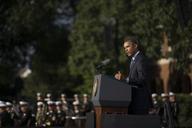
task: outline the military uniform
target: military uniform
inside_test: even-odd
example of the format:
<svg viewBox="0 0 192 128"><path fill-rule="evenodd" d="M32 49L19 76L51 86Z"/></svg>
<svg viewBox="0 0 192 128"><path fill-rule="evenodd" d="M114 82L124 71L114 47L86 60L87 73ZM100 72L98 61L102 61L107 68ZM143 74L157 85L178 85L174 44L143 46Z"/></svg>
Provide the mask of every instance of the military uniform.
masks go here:
<svg viewBox="0 0 192 128"><path fill-rule="evenodd" d="M170 104L171 108L171 112L173 119L173 123L174 127L178 127L179 125L178 119L179 107L177 100L176 102L176 97L174 93L172 92L170 92L169 95Z"/></svg>
<svg viewBox="0 0 192 128"><path fill-rule="evenodd" d="M159 113L161 117L162 127L163 128L174 128L173 124L173 120L171 112L171 108L170 103L168 98L168 94L162 94L161 96L163 101L161 106L160 111Z"/></svg>
<svg viewBox="0 0 192 128"><path fill-rule="evenodd" d="M61 94L61 98L60 98L62 105L62 109L66 114L68 112L69 108L68 107L68 103L66 97L66 95L65 94Z"/></svg>
<svg viewBox="0 0 192 128"><path fill-rule="evenodd" d="M57 121L57 126L61 126L61 127L65 125L66 118L66 114L62 109L62 105L61 101L57 101L56 103L57 115L56 117Z"/></svg>
<svg viewBox="0 0 192 128"><path fill-rule="evenodd" d="M36 127L43 127L44 126L45 116L45 109L44 111L45 107L44 109L44 103L42 102L37 102L37 106L36 119Z"/></svg>
<svg viewBox="0 0 192 128"><path fill-rule="evenodd" d="M32 113L30 109L29 108L28 103L24 101L20 101L19 106L20 104L20 111L21 109L19 118L18 122L20 127L34 127L35 125L35 115L33 114Z"/></svg>
<svg viewBox="0 0 192 128"><path fill-rule="evenodd" d="M153 107L151 112L150 110L150 114L155 114L155 115L159 114L160 109L160 105L157 99L158 95L155 93L153 93L152 95Z"/></svg>
<svg viewBox="0 0 192 128"><path fill-rule="evenodd" d="M53 101L49 101L47 102L48 108L48 110L46 114L45 123L46 126L51 126L52 127L56 126L57 123L55 122L57 122L56 117L57 117L55 109L55 103Z"/></svg>
<svg viewBox="0 0 192 128"><path fill-rule="evenodd" d="M13 106L13 104L9 102L6 102L7 107L7 111L11 118L11 119L13 122L14 127L18 127L19 113L19 112L16 107L17 106Z"/></svg>
<svg viewBox="0 0 192 128"><path fill-rule="evenodd" d="M13 127L13 120L11 119L11 115L7 112L6 108L6 104L4 102L0 101L0 127Z"/></svg>
<svg viewBox="0 0 192 128"><path fill-rule="evenodd" d="M66 119L66 117L65 119L66 115L65 112L61 111L57 111L56 120L57 118L57 126L63 126L64 127Z"/></svg>
<svg viewBox="0 0 192 128"><path fill-rule="evenodd" d="M55 112L51 111L50 111L46 113L45 124L45 126L49 126L53 127L56 126L57 123L55 122L57 122L56 117L57 117Z"/></svg>
<svg viewBox="0 0 192 128"><path fill-rule="evenodd" d="M91 101L89 101L87 94L84 94L83 97L83 102L81 110L82 112L82 116L86 116L87 111L88 112L91 112L93 109L93 105Z"/></svg>

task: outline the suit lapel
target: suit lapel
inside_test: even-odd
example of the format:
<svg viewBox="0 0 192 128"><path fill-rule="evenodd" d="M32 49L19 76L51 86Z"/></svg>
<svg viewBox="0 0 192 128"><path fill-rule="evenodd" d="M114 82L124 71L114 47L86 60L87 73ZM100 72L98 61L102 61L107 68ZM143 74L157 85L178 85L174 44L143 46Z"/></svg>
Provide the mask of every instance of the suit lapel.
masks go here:
<svg viewBox="0 0 192 128"><path fill-rule="evenodd" d="M134 61L132 63L130 67L130 70L129 75L130 77L132 73L135 69L135 67L139 57L140 57L140 52L136 57Z"/></svg>

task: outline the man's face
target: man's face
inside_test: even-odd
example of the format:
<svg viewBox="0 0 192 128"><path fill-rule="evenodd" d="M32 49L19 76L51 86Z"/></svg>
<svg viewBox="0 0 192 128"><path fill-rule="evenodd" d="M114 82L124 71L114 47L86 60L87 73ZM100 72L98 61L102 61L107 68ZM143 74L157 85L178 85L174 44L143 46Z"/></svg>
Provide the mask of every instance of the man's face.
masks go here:
<svg viewBox="0 0 192 128"><path fill-rule="evenodd" d="M129 56L132 56L137 50L137 44L130 42L124 42L124 46L123 46L126 54Z"/></svg>
<svg viewBox="0 0 192 128"><path fill-rule="evenodd" d="M21 111L23 112L27 112L28 108L28 106L26 105L22 106L21 107Z"/></svg>
<svg viewBox="0 0 192 128"><path fill-rule="evenodd" d="M1 107L0 110L0 115L1 113L6 111L6 108L5 107Z"/></svg>
<svg viewBox="0 0 192 128"><path fill-rule="evenodd" d="M175 96L170 96L169 98L170 102L175 102Z"/></svg>

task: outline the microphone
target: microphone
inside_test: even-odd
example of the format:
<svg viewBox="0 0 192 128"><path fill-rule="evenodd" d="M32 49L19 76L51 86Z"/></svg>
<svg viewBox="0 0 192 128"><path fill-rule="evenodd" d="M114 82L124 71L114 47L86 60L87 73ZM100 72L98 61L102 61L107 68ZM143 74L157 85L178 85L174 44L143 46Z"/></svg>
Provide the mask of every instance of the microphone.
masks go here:
<svg viewBox="0 0 192 128"><path fill-rule="evenodd" d="M102 61L101 62L96 68L97 68L97 69L107 65L111 62L111 59L108 58Z"/></svg>

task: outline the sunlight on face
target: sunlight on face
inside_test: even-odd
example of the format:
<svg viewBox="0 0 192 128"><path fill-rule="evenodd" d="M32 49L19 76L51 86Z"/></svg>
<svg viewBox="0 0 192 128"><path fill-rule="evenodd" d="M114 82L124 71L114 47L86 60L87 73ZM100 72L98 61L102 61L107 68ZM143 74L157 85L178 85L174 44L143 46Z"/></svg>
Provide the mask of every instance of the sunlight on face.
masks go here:
<svg viewBox="0 0 192 128"><path fill-rule="evenodd" d="M133 43L129 41L126 42L125 41L123 46L125 51L125 52L128 56L132 56L137 50L137 44Z"/></svg>

